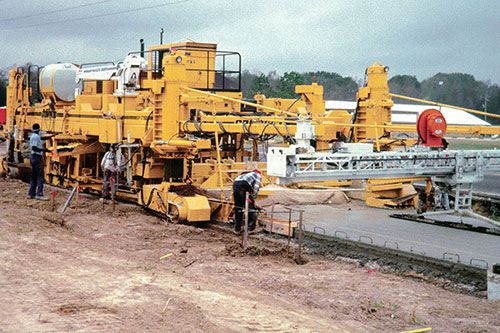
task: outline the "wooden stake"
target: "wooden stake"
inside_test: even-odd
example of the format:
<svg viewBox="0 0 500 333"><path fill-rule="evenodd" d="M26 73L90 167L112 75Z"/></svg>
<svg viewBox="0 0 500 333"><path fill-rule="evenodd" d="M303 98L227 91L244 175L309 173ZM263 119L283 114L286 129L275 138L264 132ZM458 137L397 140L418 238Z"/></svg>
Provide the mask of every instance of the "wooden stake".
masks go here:
<svg viewBox="0 0 500 333"><path fill-rule="evenodd" d="M54 212L55 208L55 200L56 192L54 191L50 194L52 194L51 201L51 212Z"/></svg>
<svg viewBox="0 0 500 333"><path fill-rule="evenodd" d="M78 211L79 205L79 196L80 188L78 183L77 188L76 195L75 210L76 211Z"/></svg>

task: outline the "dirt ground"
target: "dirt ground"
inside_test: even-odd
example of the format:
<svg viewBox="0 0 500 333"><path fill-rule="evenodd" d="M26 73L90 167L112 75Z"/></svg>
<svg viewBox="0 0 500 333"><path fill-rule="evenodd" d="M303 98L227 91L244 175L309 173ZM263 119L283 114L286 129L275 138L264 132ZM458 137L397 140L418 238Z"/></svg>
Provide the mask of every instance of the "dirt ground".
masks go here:
<svg viewBox="0 0 500 333"><path fill-rule="evenodd" d="M247 251L242 250L235 235L212 228L169 224L134 205L119 203L113 213L110 206L102 207L95 197L80 196L78 212L72 205L64 215L50 212L50 203L25 199L28 185L17 180L1 178L0 184L0 332L196 332L378 332L383 331L396 332L432 326L432 332L500 332L500 303L445 290L429 283L361 267L344 258L329 261L313 256L306 265L297 265L286 253L286 247L276 243L269 243L262 237L253 238ZM56 208L62 204L68 193L57 189ZM48 196L54 189L45 189Z"/></svg>

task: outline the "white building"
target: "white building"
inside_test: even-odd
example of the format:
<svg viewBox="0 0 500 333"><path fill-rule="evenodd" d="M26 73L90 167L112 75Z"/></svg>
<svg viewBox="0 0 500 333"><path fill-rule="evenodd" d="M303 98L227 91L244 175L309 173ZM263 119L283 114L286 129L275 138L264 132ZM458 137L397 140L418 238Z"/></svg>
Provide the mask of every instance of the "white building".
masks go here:
<svg viewBox="0 0 500 333"><path fill-rule="evenodd" d="M397 104L396 104L391 108L392 118L392 123L397 124L415 124L419 114L428 109L432 108L440 110L445 118L448 125L472 125L491 126L491 124L470 113L460 110L446 107L442 107L430 105ZM326 110L346 110L352 113L356 107L356 102L352 101L337 101L331 100L326 102Z"/></svg>

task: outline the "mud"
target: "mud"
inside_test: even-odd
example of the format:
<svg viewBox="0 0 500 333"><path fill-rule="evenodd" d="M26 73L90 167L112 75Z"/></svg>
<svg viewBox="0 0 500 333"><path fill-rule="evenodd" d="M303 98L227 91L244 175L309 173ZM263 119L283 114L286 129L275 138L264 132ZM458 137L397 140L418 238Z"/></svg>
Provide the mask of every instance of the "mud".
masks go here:
<svg viewBox="0 0 500 333"><path fill-rule="evenodd" d="M206 193L208 192L200 188L190 184L186 184L184 185L172 185L169 187L169 191L177 194L181 196L187 196L185 197L194 196L197 194L204 195L208 194Z"/></svg>
<svg viewBox="0 0 500 333"><path fill-rule="evenodd" d="M226 245L224 251L220 254L234 257L238 256L239 257L250 255L248 256L273 256L279 258L284 258L293 259L293 254L288 252L284 246L273 249L268 246L261 246L257 245L253 246L248 246L245 250L242 245L238 240L238 242Z"/></svg>
<svg viewBox="0 0 500 333"><path fill-rule="evenodd" d="M330 249L320 246L325 255L309 254L310 260L306 265L296 265L293 256L295 247L286 255L286 244L278 240L269 241L260 235L250 237L247 251L241 248L241 238L228 232L194 226L166 224L164 219L149 215L137 206L117 202L114 210L108 205L99 204L98 197L81 195L78 207L73 203L63 216L50 212L50 203L26 199L28 185L15 180L0 178L0 332L310 332L398 332L430 327L436 332L500 332L500 303L489 302L485 299L455 292L454 287L447 290L427 282L430 278L414 270L395 274L380 261L370 260L365 255L352 259L338 255L349 245L338 244ZM56 208L63 204L69 193L55 189ZM306 243L310 250L314 250L314 243ZM383 257L373 252L374 259Z"/></svg>
<svg viewBox="0 0 500 333"><path fill-rule="evenodd" d="M62 227L66 227L66 222L64 218L64 217L57 213L51 213L47 212L42 215L42 219L51 223L53 223Z"/></svg>

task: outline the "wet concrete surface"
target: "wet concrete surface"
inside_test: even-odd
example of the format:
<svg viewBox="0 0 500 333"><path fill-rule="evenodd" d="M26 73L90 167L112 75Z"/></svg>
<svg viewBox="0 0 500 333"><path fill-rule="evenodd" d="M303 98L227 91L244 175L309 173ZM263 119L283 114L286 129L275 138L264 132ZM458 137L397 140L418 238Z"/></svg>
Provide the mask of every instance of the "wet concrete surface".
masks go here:
<svg viewBox="0 0 500 333"><path fill-rule="evenodd" d="M305 210L304 217L304 230L313 232L368 243L372 243L378 246L398 249L440 259L445 259L469 265L484 267L500 262L500 236L486 234L420 223L388 217L394 213L413 213L413 210L398 211L365 207L351 209L319 205L307 205L298 207ZM448 215L438 215L431 218L441 220L467 223L494 227L484 222L473 218ZM277 210L276 217L288 221L288 214L281 210ZM294 213L292 220L298 220L298 213Z"/></svg>
<svg viewBox="0 0 500 333"><path fill-rule="evenodd" d="M488 175L485 175L483 181L473 185L475 186L473 187L474 191L478 191L488 193L500 194L500 174L492 174Z"/></svg>

